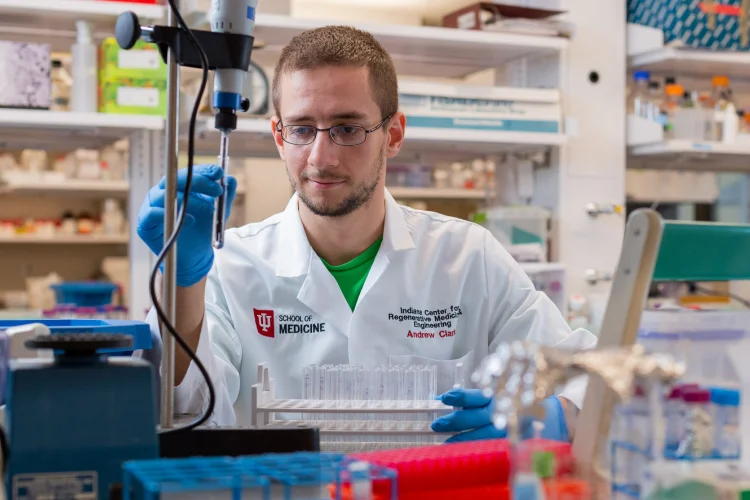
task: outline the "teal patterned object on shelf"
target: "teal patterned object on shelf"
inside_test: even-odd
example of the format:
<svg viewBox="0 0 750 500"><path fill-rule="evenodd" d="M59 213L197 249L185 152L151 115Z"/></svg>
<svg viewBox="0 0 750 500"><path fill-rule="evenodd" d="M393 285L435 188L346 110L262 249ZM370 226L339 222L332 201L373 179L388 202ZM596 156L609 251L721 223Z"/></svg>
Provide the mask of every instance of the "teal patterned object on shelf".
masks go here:
<svg viewBox="0 0 750 500"><path fill-rule="evenodd" d="M682 41L685 46L693 48L733 51L749 51L749 47L746 18L748 14L740 15L743 0L628 0L627 21L632 23L660 29L664 32L665 44L678 40ZM746 34L743 38L743 26ZM713 10L714 14L708 14Z"/></svg>

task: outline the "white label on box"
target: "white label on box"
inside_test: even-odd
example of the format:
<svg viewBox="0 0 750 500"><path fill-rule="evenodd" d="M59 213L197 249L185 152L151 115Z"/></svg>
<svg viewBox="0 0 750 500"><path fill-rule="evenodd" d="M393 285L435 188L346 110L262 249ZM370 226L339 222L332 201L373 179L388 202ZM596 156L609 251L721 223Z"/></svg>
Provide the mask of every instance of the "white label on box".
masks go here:
<svg viewBox="0 0 750 500"><path fill-rule="evenodd" d="M457 17L457 29L474 29L476 26L476 12L472 11Z"/></svg>
<svg viewBox="0 0 750 500"><path fill-rule="evenodd" d="M59 473L17 474L13 476L12 500L28 500L44 498L74 498L78 500L96 500L98 496L98 477L96 471L83 471L79 472Z"/></svg>
<svg viewBox="0 0 750 500"><path fill-rule="evenodd" d="M123 69L159 69L160 61L160 55L158 51L152 50L120 50L118 53L118 68Z"/></svg>
<svg viewBox="0 0 750 500"><path fill-rule="evenodd" d="M117 90L117 106L123 106L146 107L158 107L159 103L159 89L155 88L143 88L119 87Z"/></svg>

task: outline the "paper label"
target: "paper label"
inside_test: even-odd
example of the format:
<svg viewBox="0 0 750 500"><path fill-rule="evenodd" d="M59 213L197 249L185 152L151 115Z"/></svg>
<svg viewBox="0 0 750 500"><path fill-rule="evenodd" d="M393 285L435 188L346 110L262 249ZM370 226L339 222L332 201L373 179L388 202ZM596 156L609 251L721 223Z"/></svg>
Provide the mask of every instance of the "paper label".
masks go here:
<svg viewBox="0 0 750 500"><path fill-rule="evenodd" d="M97 500L98 496L97 489L98 477L96 471L78 471L80 472L59 473L17 474L13 476L12 500L33 500L43 498L65 498L79 500Z"/></svg>
<svg viewBox="0 0 750 500"><path fill-rule="evenodd" d="M119 87L117 90L117 105L120 106L147 107L157 107L159 104L159 89L153 88L143 88Z"/></svg>
<svg viewBox="0 0 750 500"><path fill-rule="evenodd" d="M118 68L123 69L159 69L160 65L160 55L158 51L152 50L120 50L118 53Z"/></svg>

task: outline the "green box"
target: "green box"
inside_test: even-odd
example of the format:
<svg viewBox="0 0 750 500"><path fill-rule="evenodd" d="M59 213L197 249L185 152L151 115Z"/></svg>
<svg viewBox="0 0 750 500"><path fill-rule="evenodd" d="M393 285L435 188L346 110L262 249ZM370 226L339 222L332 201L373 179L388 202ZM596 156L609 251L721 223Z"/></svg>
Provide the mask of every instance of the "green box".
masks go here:
<svg viewBox="0 0 750 500"><path fill-rule="evenodd" d="M167 98L167 82L136 79L119 79L99 83L99 112L117 114L133 114L166 116Z"/></svg>
<svg viewBox="0 0 750 500"><path fill-rule="evenodd" d="M104 40L99 47L99 82L131 78L143 80L167 81L167 68L156 45L139 39L131 50L123 50L119 47L115 38L109 37Z"/></svg>

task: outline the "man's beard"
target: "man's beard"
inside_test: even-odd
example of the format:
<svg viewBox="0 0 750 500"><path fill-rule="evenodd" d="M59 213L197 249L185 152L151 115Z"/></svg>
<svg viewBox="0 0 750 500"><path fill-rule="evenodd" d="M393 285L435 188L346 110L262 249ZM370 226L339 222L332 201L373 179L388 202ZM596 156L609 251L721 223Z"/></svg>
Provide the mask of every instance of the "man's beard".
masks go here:
<svg viewBox="0 0 750 500"><path fill-rule="evenodd" d="M385 166L385 156L382 149L376 161L377 167L372 177L365 180L347 197L335 206L329 206L317 203L307 197L298 187L294 179L289 175L290 183L297 193L299 198L313 214L325 217L342 217L354 212L361 207L370 201L377 187L382 171ZM323 176L321 180L326 179Z"/></svg>

